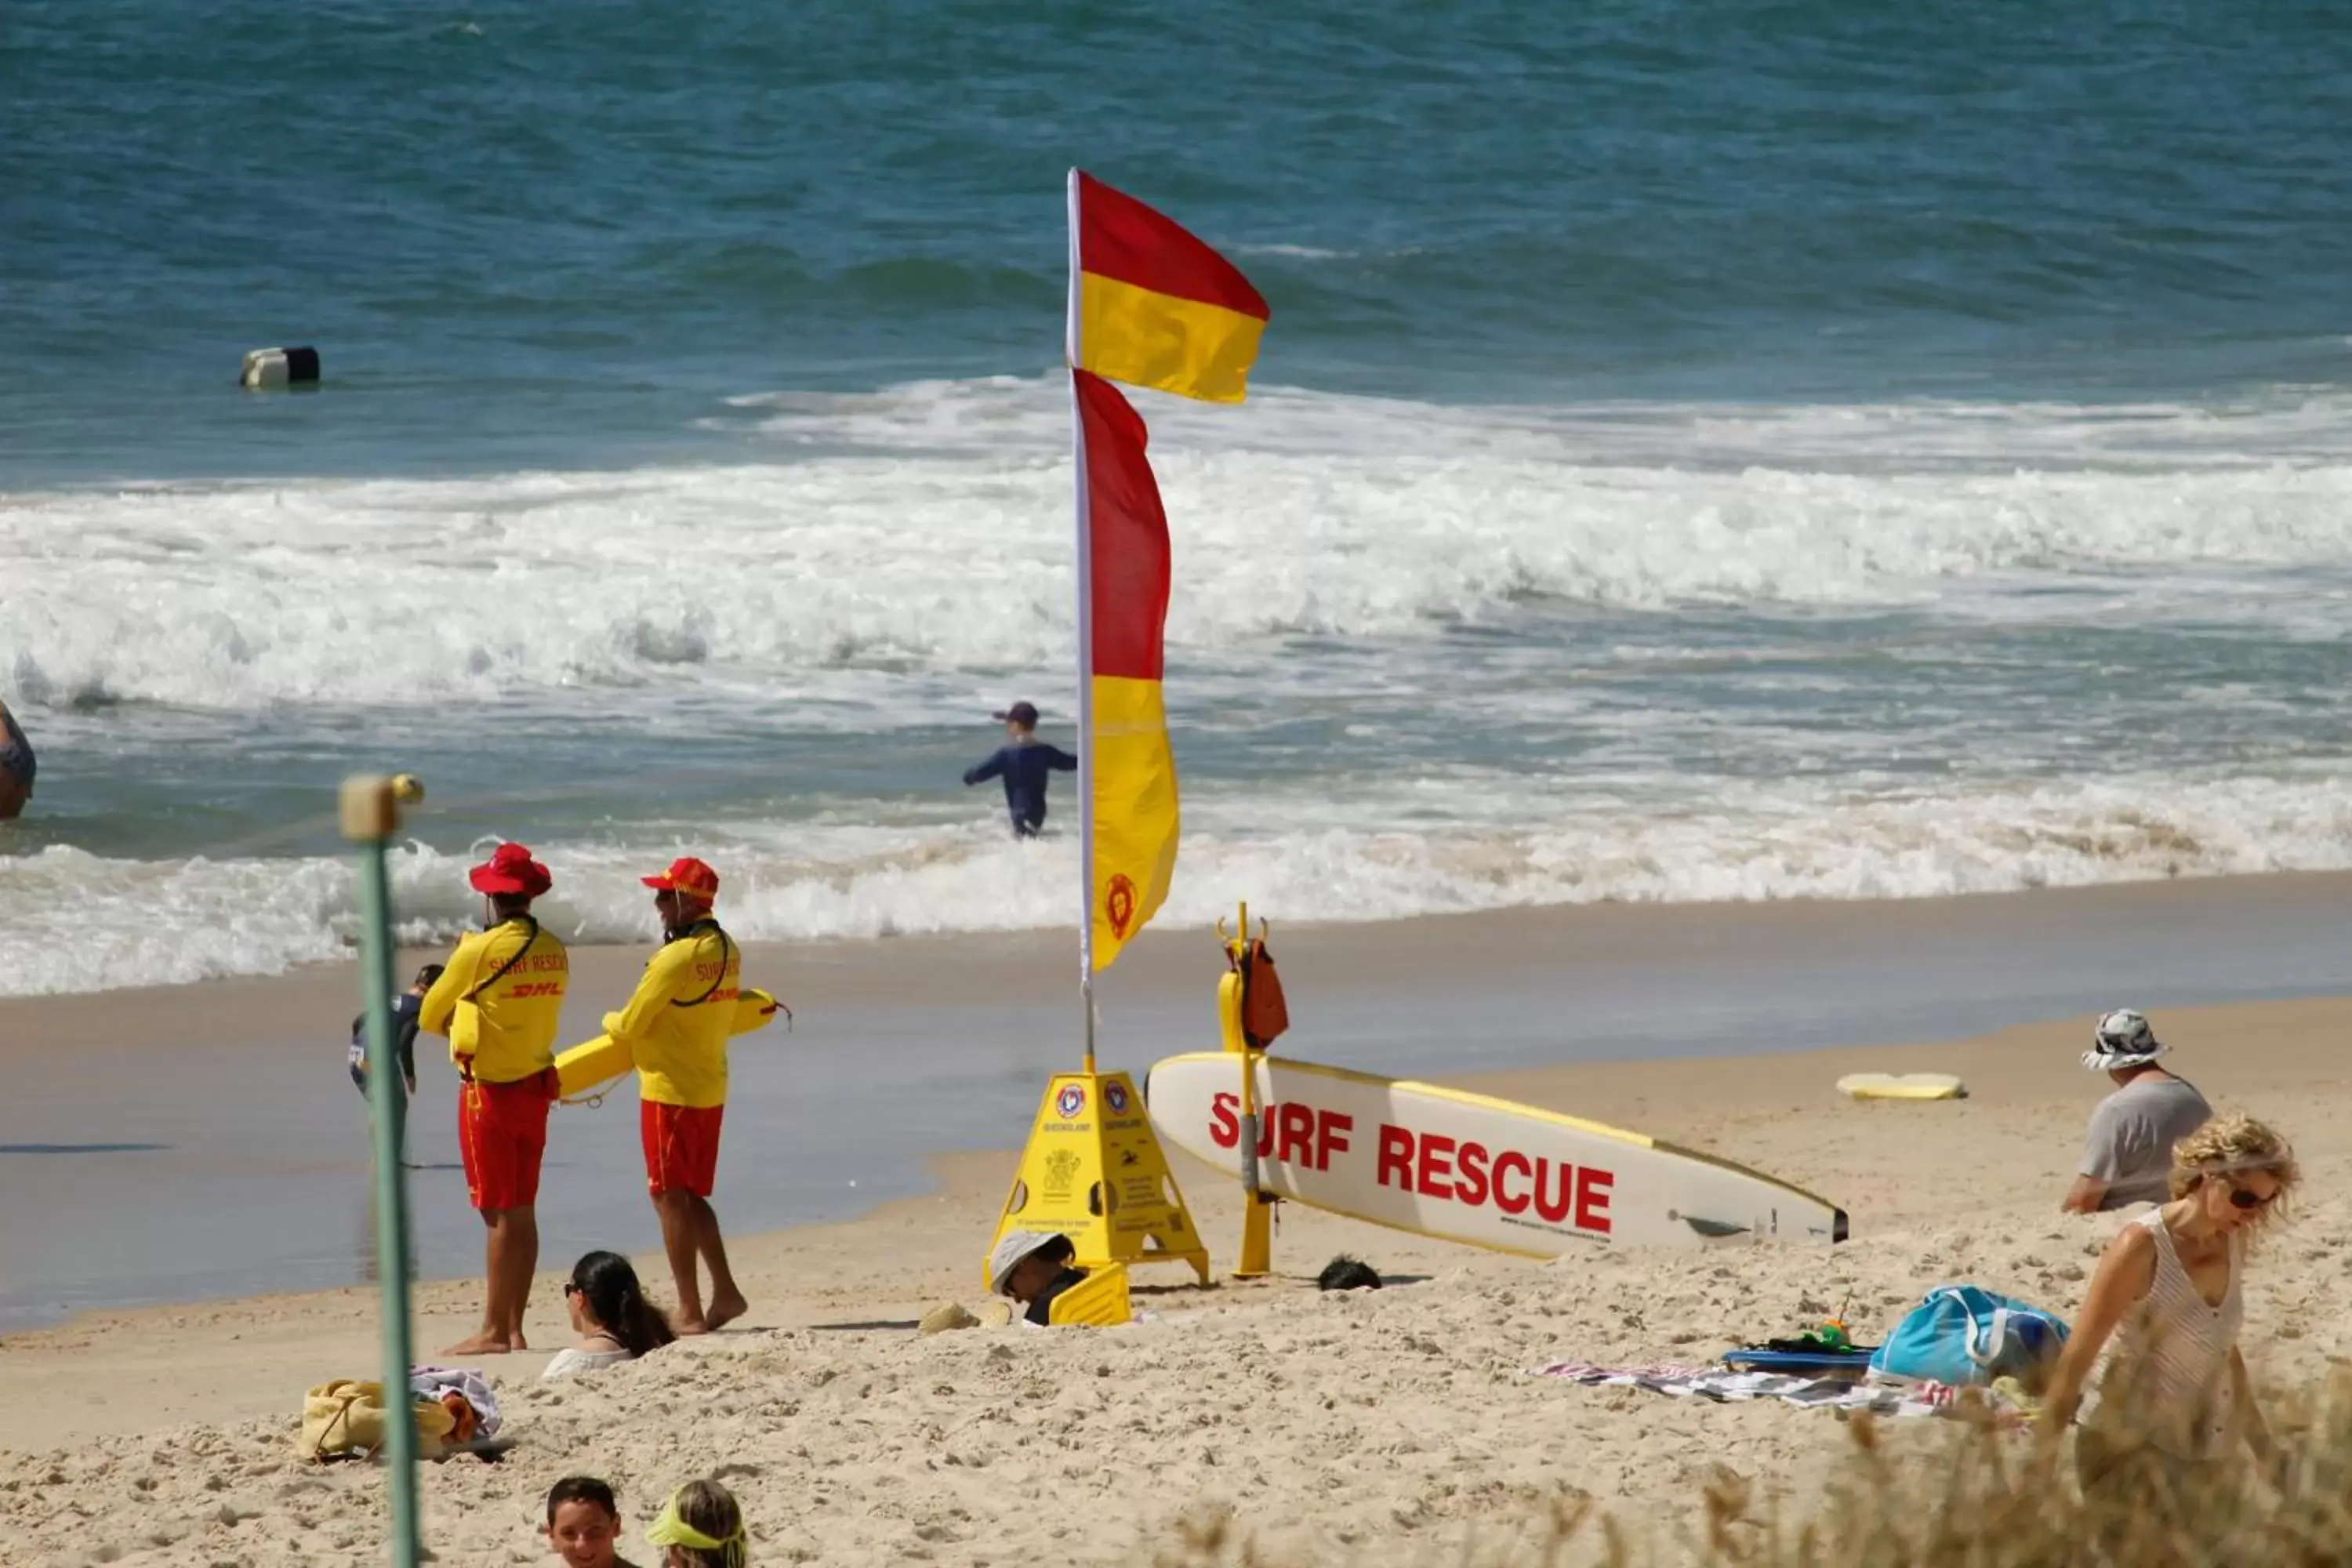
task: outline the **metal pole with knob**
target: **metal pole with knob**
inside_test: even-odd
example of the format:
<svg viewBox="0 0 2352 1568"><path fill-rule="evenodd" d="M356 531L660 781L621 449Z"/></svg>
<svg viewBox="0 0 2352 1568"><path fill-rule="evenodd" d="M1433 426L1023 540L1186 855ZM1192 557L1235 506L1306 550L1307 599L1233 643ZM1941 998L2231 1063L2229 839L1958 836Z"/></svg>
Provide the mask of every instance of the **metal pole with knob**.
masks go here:
<svg viewBox="0 0 2352 1568"><path fill-rule="evenodd" d="M394 1037L394 950L385 848L400 826L400 805L422 799L423 789L412 776L362 775L345 780L340 796L342 836L359 846L362 984L366 1034L368 1096L373 1131L373 1180L383 1349L383 1400L386 1416L389 1562L396 1568L417 1568L422 1559L417 1481L418 1443L409 1388L413 1356L408 1255L408 1221L403 1163L405 1094Z"/></svg>

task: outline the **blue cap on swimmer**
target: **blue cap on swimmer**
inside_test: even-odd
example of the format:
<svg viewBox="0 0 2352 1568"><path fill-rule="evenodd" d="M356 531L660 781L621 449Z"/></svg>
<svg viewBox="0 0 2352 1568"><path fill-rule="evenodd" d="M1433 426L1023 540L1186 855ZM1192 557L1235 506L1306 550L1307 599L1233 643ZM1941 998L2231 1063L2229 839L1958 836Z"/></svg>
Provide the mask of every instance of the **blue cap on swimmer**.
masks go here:
<svg viewBox="0 0 2352 1568"><path fill-rule="evenodd" d="M1034 705L1025 700L1013 702L1008 709L994 712L992 716L996 721L1012 722L1033 729L1038 721L1038 711Z"/></svg>
<svg viewBox="0 0 2352 1568"><path fill-rule="evenodd" d="M2105 1014L2098 1022L2093 1048L2083 1054L2084 1066L2095 1070L2110 1070L2151 1063L2168 1048L2158 1039L2146 1017L2137 1010L2120 1009Z"/></svg>

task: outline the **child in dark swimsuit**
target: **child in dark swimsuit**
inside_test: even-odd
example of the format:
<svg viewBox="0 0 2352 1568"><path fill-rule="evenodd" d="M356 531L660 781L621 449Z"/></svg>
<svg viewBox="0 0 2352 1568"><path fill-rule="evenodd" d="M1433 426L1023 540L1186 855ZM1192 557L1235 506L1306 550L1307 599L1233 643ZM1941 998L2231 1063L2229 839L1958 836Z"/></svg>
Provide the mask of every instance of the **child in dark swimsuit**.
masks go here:
<svg viewBox="0 0 2352 1568"><path fill-rule="evenodd" d="M1013 832L1016 837L1036 837L1045 819L1048 778L1052 772L1076 771L1078 758L1034 737L1038 715L1034 705L1022 700L993 716L1005 723L1009 742L962 776L967 787L997 777L1002 777Z"/></svg>

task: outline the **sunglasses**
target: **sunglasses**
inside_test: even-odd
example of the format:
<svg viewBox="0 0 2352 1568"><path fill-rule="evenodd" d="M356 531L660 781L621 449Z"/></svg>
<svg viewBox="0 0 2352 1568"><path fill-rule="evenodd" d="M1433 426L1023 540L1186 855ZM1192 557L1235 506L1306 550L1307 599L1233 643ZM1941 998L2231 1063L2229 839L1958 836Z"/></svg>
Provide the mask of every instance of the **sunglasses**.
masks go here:
<svg viewBox="0 0 2352 1568"><path fill-rule="evenodd" d="M573 1282L566 1281L562 1287L562 1292L567 1298L583 1294L581 1288Z"/></svg>
<svg viewBox="0 0 2352 1568"><path fill-rule="evenodd" d="M2232 1205L2242 1210L2252 1211L2266 1207L2278 1194L2276 1191L2267 1195L2259 1195L2241 1188L2232 1188L2230 1194L2230 1201Z"/></svg>

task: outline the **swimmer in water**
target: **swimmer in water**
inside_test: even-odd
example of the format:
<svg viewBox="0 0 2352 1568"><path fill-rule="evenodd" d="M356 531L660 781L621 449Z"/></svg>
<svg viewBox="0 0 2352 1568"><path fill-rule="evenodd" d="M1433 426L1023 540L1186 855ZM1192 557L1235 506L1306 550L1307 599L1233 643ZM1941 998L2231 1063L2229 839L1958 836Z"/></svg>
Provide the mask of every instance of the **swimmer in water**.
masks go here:
<svg viewBox="0 0 2352 1568"><path fill-rule="evenodd" d="M0 821L17 817L33 794L37 763L31 744L5 702L0 702Z"/></svg>
<svg viewBox="0 0 2352 1568"><path fill-rule="evenodd" d="M1048 773L1077 770L1078 758L1034 737L1038 710L1028 701L1019 701L993 716L1004 723L1009 742L989 758L962 775L967 787L994 777L1002 777L1013 836L1023 838L1037 837L1045 819Z"/></svg>

